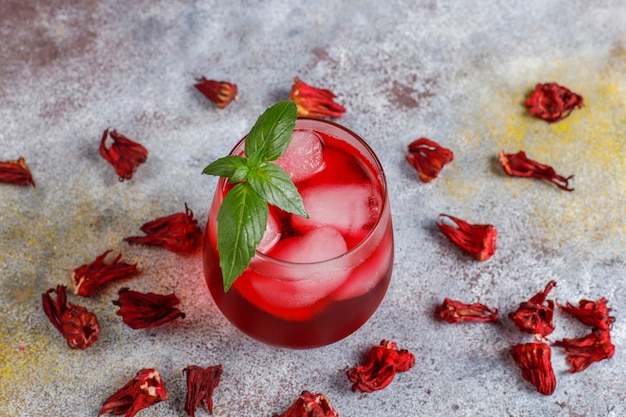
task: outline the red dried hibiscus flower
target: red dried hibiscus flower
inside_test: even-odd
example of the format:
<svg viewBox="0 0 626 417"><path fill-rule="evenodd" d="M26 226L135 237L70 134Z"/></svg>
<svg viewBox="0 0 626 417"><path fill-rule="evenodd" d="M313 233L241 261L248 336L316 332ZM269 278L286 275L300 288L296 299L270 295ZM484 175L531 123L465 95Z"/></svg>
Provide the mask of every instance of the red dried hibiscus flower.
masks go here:
<svg viewBox="0 0 626 417"><path fill-rule="evenodd" d="M290 99L296 103L298 116L325 117L333 117L340 118L346 110L343 106L335 102L336 95L332 91L325 89L317 88L305 83L296 77L294 80L290 96Z"/></svg>
<svg viewBox="0 0 626 417"><path fill-rule="evenodd" d="M557 283L551 280L546 286L544 290L535 295L527 301L521 303L516 311L509 314L509 318L514 322L518 330L524 332L545 337L554 331L553 317L554 311L554 300L546 300L548 294Z"/></svg>
<svg viewBox="0 0 626 417"><path fill-rule="evenodd" d="M445 298L442 304L435 309L435 316L449 323L472 322L477 322L498 323L498 308L491 309L484 305L479 303L467 304L449 298Z"/></svg>
<svg viewBox="0 0 626 417"><path fill-rule="evenodd" d="M556 379L551 362L551 351L550 346L542 342L531 342L533 343L519 344L515 346L509 351L522 373L522 377L533 384L538 392L545 395L551 395L554 391L556 387Z"/></svg>
<svg viewBox="0 0 626 417"><path fill-rule="evenodd" d="M583 97L556 83L545 83L536 85L529 98L524 101L529 110L530 114L551 123L566 119L575 108L582 108L583 104Z"/></svg>
<svg viewBox="0 0 626 417"><path fill-rule="evenodd" d="M398 350L396 343L384 339L380 344L372 347L369 353L368 361L365 364L349 369L346 373L349 380L353 383L352 390L366 393L384 389L391 383L397 372L406 372L415 365L415 358L413 354L406 349Z"/></svg>
<svg viewBox="0 0 626 417"><path fill-rule="evenodd" d="M419 175L420 179L424 182L429 182L438 177L440 172L446 164L450 163L455 158L451 150L441 146L435 142L425 138L419 138L408 145L407 149L410 154L405 156L407 161L415 168Z"/></svg>
<svg viewBox="0 0 626 417"><path fill-rule="evenodd" d="M106 400L98 414L99 416L107 414L120 415L124 415L124 417L133 417L141 410L164 400L167 398L167 393L162 380L157 370L149 368L144 368L139 371L136 376L127 383Z"/></svg>
<svg viewBox="0 0 626 417"><path fill-rule="evenodd" d="M148 153L147 149L139 143L135 142L114 130L109 132L109 129L105 129L101 141L99 151L102 157L114 167L116 172L119 176L119 180L131 179L138 166L146 162ZM106 142L109 134L114 143L107 149Z"/></svg>
<svg viewBox="0 0 626 417"><path fill-rule="evenodd" d="M496 249L497 231L493 225L487 224L470 224L463 220L446 214L440 214L439 219L447 218L456 223L456 227L452 225L446 224L441 221L436 223L437 227L456 245L476 258L477 260L482 261L489 259L494 254Z"/></svg>

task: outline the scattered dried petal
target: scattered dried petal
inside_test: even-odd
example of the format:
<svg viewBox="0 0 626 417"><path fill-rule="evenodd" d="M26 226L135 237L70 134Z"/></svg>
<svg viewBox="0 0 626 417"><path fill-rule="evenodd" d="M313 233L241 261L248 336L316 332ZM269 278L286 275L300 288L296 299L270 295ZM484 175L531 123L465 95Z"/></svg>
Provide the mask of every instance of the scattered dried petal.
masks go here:
<svg viewBox="0 0 626 417"><path fill-rule="evenodd" d="M568 117L571 112L576 108L582 108L583 104L583 97L556 83L545 83L536 85L535 89L525 101L526 106L529 107L530 114L549 122L556 122Z"/></svg>
<svg viewBox="0 0 626 417"><path fill-rule="evenodd" d="M222 365L211 366L204 368L190 364L185 370L187 383L187 394L184 409L191 417L195 417L195 410L199 407L204 406L212 415L213 407L213 403L212 396L215 388L218 386L222 372Z"/></svg>
<svg viewBox="0 0 626 417"><path fill-rule="evenodd" d="M380 344L371 348L368 360L366 364L349 369L346 373L349 380L353 383L352 388L353 391L370 392L377 390L381 390L388 386L394 378L396 373L408 371L415 363L415 358L413 354L406 349L398 350L395 342L384 340Z"/></svg>
<svg viewBox="0 0 626 417"><path fill-rule="evenodd" d="M97 341L100 332L100 328L96 316L85 308L67 302L66 287L59 285L54 289L50 289L46 292L42 294L42 303L44 312L53 325L62 335L66 340L70 348L75 349L86 349ZM56 293L56 300L52 300L51 293Z"/></svg>
<svg viewBox="0 0 626 417"><path fill-rule="evenodd" d="M556 378L551 363L551 351L550 346L542 342L532 342L534 343L518 344L509 351L522 373L523 378L532 383L541 394L547 395L551 395L554 391L556 387Z"/></svg>
<svg viewBox="0 0 626 417"><path fill-rule="evenodd" d="M75 294L86 297L90 297L96 290L109 281L131 277L139 273L136 264L130 264L120 261L122 256L121 252L112 262L105 263L106 256L113 251L108 250L96 257L93 262L81 266L73 270L71 277L71 281Z"/></svg>
<svg viewBox="0 0 626 417"><path fill-rule="evenodd" d="M583 371L593 363L601 361L612 357L615 351L615 347L612 343L609 331L605 329L596 329L584 337L572 339L567 338L553 343L554 346L563 347L566 352L566 361L572 366L567 372L572 373Z"/></svg>
<svg viewBox="0 0 626 417"><path fill-rule="evenodd" d="M610 330L616 318L609 315L611 310L607 307L607 298L603 297L596 302L585 300L579 300L579 307L575 307L568 302L565 306L561 305L557 303L557 306L564 311L572 315L582 323L595 328L603 330Z"/></svg>
<svg viewBox="0 0 626 417"><path fill-rule="evenodd" d="M173 320L179 317L184 318L185 314L175 307L181 302L175 294L164 295L151 293L142 293L130 290L127 288L121 288L118 292L118 300L114 300L113 304L120 307L116 314L122 316L124 323L134 329L151 328L156 327Z"/></svg>
<svg viewBox="0 0 626 417"><path fill-rule="evenodd" d="M338 417L339 415L337 411L332 406L329 399L321 393L315 394L305 390L301 394L297 400L291 405L287 411L279 416L278 414L274 414L273 417Z"/></svg>
<svg viewBox="0 0 626 417"><path fill-rule="evenodd" d="M296 103L298 115L301 116L324 117L328 116L331 117L341 118L346 109L338 103L334 102L335 94L331 91L327 89L323 89L314 87L305 83L296 77L291 90L290 99Z"/></svg>
<svg viewBox="0 0 626 417"><path fill-rule="evenodd" d="M103 134L99 150L102 157L112 165L119 176L119 180L131 179L138 166L146 162L148 153L147 149L140 144L131 140L130 139L114 130L110 132L110 136L114 142L109 148L106 148L106 141L109 135L109 129L106 129Z"/></svg>
<svg viewBox="0 0 626 417"><path fill-rule="evenodd" d="M498 322L498 308L491 309L482 304L476 303L469 305L449 298L445 298L442 305L438 306L435 312L437 317L449 323L470 322L489 322L494 323Z"/></svg>
<svg viewBox="0 0 626 417"><path fill-rule="evenodd" d="M405 156L407 161L416 169L420 177L423 182L429 182L436 178L445 165L453 160L454 155L452 151L439 145L439 144L426 138L419 138L408 145L408 152L411 154Z"/></svg>
<svg viewBox="0 0 626 417"><path fill-rule="evenodd" d="M164 400L168 397L164 384L157 370L148 368L144 368L139 371L136 376L106 400L98 415L100 416L105 414L122 415L126 417L133 417L141 410Z"/></svg>
<svg viewBox="0 0 626 417"><path fill-rule="evenodd" d="M35 188L35 183L31 173L23 157L20 157L16 160L12 160L0 162L0 182L6 183L10 183L22 186L26 186L31 185Z"/></svg>
<svg viewBox="0 0 626 417"><path fill-rule="evenodd" d="M569 187L569 181L575 176L564 177L560 175L551 167L532 160L528 159L524 151L520 151L515 154L508 154L501 150L499 159L506 173L510 176L535 178L545 180L554 184L559 188L568 191L573 191L574 189Z"/></svg>
<svg viewBox="0 0 626 417"><path fill-rule="evenodd" d="M556 284L556 281L550 281L542 292L538 293L529 300L521 303L516 311L510 313L509 317L515 324L518 330L532 334L538 335L544 337L553 332L554 328L553 322L554 304L553 300L546 300L547 295Z"/></svg>
<svg viewBox="0 0 626 417"><path fill-rule="evenodd" d="M197 221L193 217L193 212L185 205L185 212L178 213L158 218L146 223L139 229L148 236L134 236L123 239L131 244L142 244L147 245L160 246L172 252L188 254L194 252L197 248L202 234L201 230L197 225Z"/></svg>
<svg viewBox="0 0 626 417"><path fill-rule="evenodd" d="M458 218L444 214L440 214L439 217L447 217L456 223L457 227L439 222L436 223L437 227L456 245L472 255L479 261L483 261L488 259L494 254L496 249L497 231L493 225L487 224L470 224Z"/></svg>
<svg viewBox="0 0 626 417"><path fill-rule="evenodd" d="M218 108L222 109L228 106L233 100L238 101L238 89L237 85L228 82L222 81L209 80L204 77L200 77L197 81L194 87L215 104Z"/></svg>

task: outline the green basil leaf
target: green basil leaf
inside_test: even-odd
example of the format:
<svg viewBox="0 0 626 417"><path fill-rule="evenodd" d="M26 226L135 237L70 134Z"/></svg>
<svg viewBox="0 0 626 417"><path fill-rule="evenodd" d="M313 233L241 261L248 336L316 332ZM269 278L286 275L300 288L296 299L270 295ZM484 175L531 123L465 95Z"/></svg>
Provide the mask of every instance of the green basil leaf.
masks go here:
<svg viewBox="0 0 626 417"><path fill-rule="evenodd" d="M220 257L220 265L223 275L224 291L228 291L230 287L246 268L254 255L256 247L262 239L266 227L268 215L268 206L261 196L254 191L247 182L238 184L225 195L217 217L218 227L218 249Z"/></svg>
<svg viewBox="0 0 626 417"><path fill-rule="evenodd" d="M256 170L250 170L246 179L251 188L257 193L266 201L288 212L308 217L301 197L296 187L287 173L279 166L269 162L261 164Z"/></svg>
<svg viewBox="0 0 626 417"><path fill-rule="evenodd" d="M257 152L261 152L264 161L272 161L278 159L285 151L291 139L297 117L297 108L294 102L289 100L280 102L269 108L260 116L248 135L245 141L245 155L249 157Z"/></svg>
<svg viewBox="0 0 626 417"><path fill-rule="evenodd" d="M232 177L239 168L246 165L246 160L242 157L233 155L229 155L218 159L209 164L202 172L204 174L218 176L228 178Z"/></svg>

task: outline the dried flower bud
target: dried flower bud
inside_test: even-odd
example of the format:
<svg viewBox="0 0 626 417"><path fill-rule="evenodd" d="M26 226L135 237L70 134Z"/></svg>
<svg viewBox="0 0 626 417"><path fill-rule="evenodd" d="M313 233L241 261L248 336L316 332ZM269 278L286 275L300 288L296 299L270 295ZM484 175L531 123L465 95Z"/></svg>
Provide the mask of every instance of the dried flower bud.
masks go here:
<svg viewBox="0 0 626 417"><path fill-rule="evenodd" d="M450 219L456 223L457 227L439 222L436 223L437 227L455 244L473 256L480 261L488 260L496 251L497 230L493 225L487 224L470 224L463 220L446 214L439 214L440 218L445 217Z"/></svg>
<svg viewBox="0 0 626 417"><path fill-rule="evenodd" d="M449 323L472 322L489 322L494 323L498 322L498 309L491 309L482 304L476 303L469 305L449 298L445 298L442 304L436 308L435 316Z"/></svg>
<svg viewBox="0 0 626 417"><path fill-rule="evenodd" d="M158 372L155 369L145 368L139 371L136 376L105 401L98 415L100 416L105 414L122 415L126 417L133 417L141 410L164 400L167 398L167 392Z"/></svg>
<svg viewBox="0 0 626 417"><path fill-rule="evenodd" d="M557 306L564 311L572 315L582 323L589 326L602 330L610 330L615 319L616 318L609 315L611 310L607 307L607 299L603 297L596 302L585 300L579 300L579 307L575 307L568 302L565 306L561 305L557 303Z"/></svg>
<svg viewBox="0 0 626 417"><path fill-rule="evenodd" d="M35 188L35 183L31 173L23 157L20 157L16 160L12 160L0 162L0 182L6 183L10 183L22 186L26 186L31 185Z"/></svg>
<svg viewBox="0 0 626 417"><path fill-rule="evenodd" d="M212 396L215 388L218 386L222 372L222 365L211 366L204 368L192 365L183 370L186 374L187 388L187 394L184 409L191 417L195 417L195 410L199 407L204 406L211 415L213 411L213 403Z"/></svg>
<svg viewBox="0 0 626 417"><path fill-rule="evenodd" d="M97 341L100 332L100 328L96 316L83 307L67 303L66 287L59 285L54 289L50 289L46 292L42 294L42 303L44 312L50 321L66 340L70 348L75 349L86 349ZM51 293L56 293L56 300L52 300Z"/></svg>
<svg viewBox="0 0 626 417"><path fill-rule="evenodd" d="M554 309L554 300L546 300L547 295L556 284L556 281L550 281L546 286L544 291L538 293L527 301L521 303L516 311L509 314L509 318L514 322L518 330L520 331L545 337L554 331L553 319Z"/></svg>
<svg viewBox="0 0 626 417"><path fill-rule="evenodd" d="M454 156L452 151L439 145L439 144L426 138L419 138L408 145L408 149L409 155L405 156L406 160L417 170L420 178L423 182L429 182L436 178L445 165L453 160Z"/></svg>
<svg viewBox="0 0 626 417"><path fill-rule="evenodd" d="M296 103L298 116L325 117L333 117L340 118L346 110L344 107L334 101L335 95L332 91L311 86L305 83L296 77L291 90L290 99Z"/></svg>
<svg viewBox="0 0 626 417"><path fill-rule="evenodd" d="M371 348L368 359L366 364L349 369L346 373L349 380L353 383L352 388L353 391L370 392L377 390L381 390L388 386L394 378L397 372L405 372L415 365L415 358L413 354L406 349L398 350L396 343L384 339L380 344Z"/></svg>
<svg viewBox="0 0 626 417"><path fill-rule="evenodd" d="M238 86L229 82L209 80L204 77L200 77L197 81L194 87L215 104L218 108L222 109L228 106L233 100L238 101Z"/></svg>
<svg viewBox="0 0 626 417"><path fill-rule="evenodd" d="M202 234L201 230L197 225L197 221L193 217L193 212L185 205L185 212L178 213L162 217L148 222L141 226L140 230L144 232L148 236L134 236L123 239L131 244L140 244L156 246L160 246L172 252L187 254L194 252L197 248Z"/></svg>
<svg viewBox="0 0 626 417"><path fill-rule="evenodd" d="M96 257L93 262L81 266L73 270L71 277L71 281L75 294L86 297L90 297L96 290L109 281L127 278L138 274L137 264L129 264L124 262L120 262L122 255L121 253L109 263L105 263L106 256L113 251L108 250Z"/></svg>
<svg viewBox="0 0 626 417"><path fill-rule="evenodd" d="M338 417L339 415L337 411L332 406L329 399L321 393L315 394L305 390L301 394L298 398L289 408L286 412L280 415L276 414L272 417Z"/></svg>
<svg viewBox="0 0 626 417"><path fill-rule="evenodd" d="M540 342L532 342L534 343L519 344L513 347L510 352L515 362L522 372L522 377L533 384L538 392L545 395L551 395L554 391L556 387L556 380L551 361L551 349L546 343Z"/></svg>
<svg viewBox="0 0 626 417"><path fill-rule="evenodd" d="M605 329L596 329L589 334L580 338L570 339L566 338L560 341L553 343L554 346L563 347L566 353L566 361L572 366L567 372L572 373L583 371L593 363L608 359L614 355L615 347L612 343L609 331Z"/></svg>
<svg viewBox="0 0 626 417"><path fill-rule="evenodd" d="M120 307L116 314L122 316L124 322L130 327L134 329L151 328L156 327L173 320L179 317L184 318L185 314L175 307L181 302L175 294L163 295L151 293L142 293L130 290L127 288L121 288L118 292L118 300L114 300L113 304Z"/></svg>
<svg viewBox="0 0 626 417"><path fill-rule="evenodd" d="M575 176L564 177L560 175L551 167L537 162L528 158L523 150L515 154L508 154L501 150L499 157L500 162L508 176L521 177L528 177L545 180L554 184L559 188L568 191L573 191L574 189L569 187L569 181Z"/></svg>
<svg viewBox="0 0 626 417"><path fill-rule="evenodd" d="M118 133L114 130L110 132L110 136L114 142L109 148L106 148L106 143L109 133L109 129L106 129L103 134L99 150L102 157L112 165L119 176L119 180L131 179L138 166L146 162L148 153L147 149L141 145Z"/></svg>
<svg viewBox="0 0 626 417"><path fill-rule="evenodd" d="M525 101L526 106L529 107L530 114L549 122L556 122L568 117L571 112L576 108L582 108L583 104L583 97L556 83L536 84L535 89Z"/></svg>

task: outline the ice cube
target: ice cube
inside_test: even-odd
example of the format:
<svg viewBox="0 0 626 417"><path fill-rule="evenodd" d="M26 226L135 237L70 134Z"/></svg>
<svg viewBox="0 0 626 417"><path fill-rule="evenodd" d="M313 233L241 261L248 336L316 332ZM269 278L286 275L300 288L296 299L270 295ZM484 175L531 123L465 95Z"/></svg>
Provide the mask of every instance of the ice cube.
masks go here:
<svg viewBox="0 0 626 417"><path fill-rule="evenodd" d="M291 217L291 223L297 230L307 230L324 226L330 226L338 230L346 236L362 238L370 231L380 215L382 203L380 196L370 183L356 183L352 184L324 184L311 186L300 190L304 205L310 218L295 215Z"/></svg>
<svg viewBox="0 0 626 417"><path fill-rule="evenodd" d="M262 253L266 253L280 240L281 236L281 226L277 217L272 210L269 210L267 223L265 232L261 241L257 246L256 250Z"/></svg>
<svg viewBox="0 0 626 417"><path fill-rule="evenodd" d="M305 130L295 129L291 141L286 151L281 157L276 160L276 163L286 171L291 176L292 180L296 183L310 177L321 170L324 166L323 153L324 144L320 136L311 130Z"/></svg>
<svg viewBox="0 0 626 417"><path fill-rule="evenodd" d="M263 303L274 308L264 307L269 310L288 309L295 309L311 306L321 300L342 285L350 271L338 262L332 269L322 266L311 265L289 268L289 274L277 278L263 276L257 273L249 274L249 283ZM272 257L293 263L312 263L334 258L346 252L347 246L341 234L333 228L324 227L307 232L300 236L292 237L279 241L269 253ZM268 269L264 269L264 273L268 273ZM282 273L276 272L277 277Z"/></svg>
<svg viewBox="0 0 626 417"><path fill-rule="evenodd" d="M274 258L293 263L312 263L326 260L334 258L346 252L347 248L345 240L339 231L331 227L323 227L306 232L302 235L288 238L281 241L274 247L270 254Z"/></svg>

